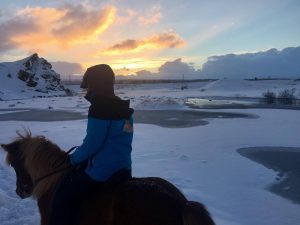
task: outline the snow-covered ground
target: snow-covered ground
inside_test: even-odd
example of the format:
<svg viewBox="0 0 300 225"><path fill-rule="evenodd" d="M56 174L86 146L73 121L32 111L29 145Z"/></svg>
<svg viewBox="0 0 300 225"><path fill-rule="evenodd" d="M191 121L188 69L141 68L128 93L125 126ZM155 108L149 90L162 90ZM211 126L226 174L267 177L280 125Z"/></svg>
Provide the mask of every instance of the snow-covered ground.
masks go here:
<svg viewBox="0 0 300 225"><path fill-rule="evenodd" d="M299 137L300 129L299 110L265 109L224 109L210 111L238 112L258 115L258 118L208 119L208 125L183 128L164 128L159 126L142 124L135 124L135 133L133 147L133 176L159 176L165 178L173 183L184 192L189 199L203 202L207 207L218 225L298 225L300 220L300 206L267 190L272 183L276 182L276 172L239 155L236 150L243 147L267 146L300 147ZM117 92L121 97L131 99L134 109L175 109L182 110L187 108L183 103L187 97L218 96L235 96L261 97L261 93L267 90L280 91L286 88L297 88L297 93L300 89L300 82L290 81L235 81L222 80L218 81L188 84L188 89L181 91L179 84L128 85L124 88L117 88ZM0 121L0 143L8 143L16 136L15 131L25 127L30 128L33 134L45 135L64 149L80 144L85 134L86 120L45 122L11 121ZM5 153L0 150L0 225L29 225L38 224L39 216L35 202L29 199L25 200L19 199L14 192L15 188L15 175L13 170L4 163ZM31 108L51 110L57 109L86 112L89 104L80 96L72 97L15 100L7 101L0 101L0 114ZM9 110L4 113L3 109Z"/></svg>

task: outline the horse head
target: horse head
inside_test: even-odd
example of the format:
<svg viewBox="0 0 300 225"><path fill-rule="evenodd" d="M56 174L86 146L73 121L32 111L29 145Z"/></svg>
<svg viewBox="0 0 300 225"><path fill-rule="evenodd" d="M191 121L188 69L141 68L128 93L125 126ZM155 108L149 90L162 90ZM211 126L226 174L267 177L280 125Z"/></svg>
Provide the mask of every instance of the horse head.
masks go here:
<svg viewBox="0 0 300 225"><path fill-rule="evenodd" d="M54 165L65 156L65 152L61 150L58 146L43 136L32 136L30 132L25 130L25 135L23 135L19 132L17 132L19 137L9 144L2 144L1 146L7 153L6 162L13 167L16 173L16 193L22 198L27 198L31 196L37 199L41 197L45 193L51 189L53 189L66 171L52 175L51 177L46 176L48 179L40 179L54 171ZM66 167L67 162L65 161L60 164L60 168Z"/></svg>
<svg viewBox="0 0 300 225"><path fill-rule="evenodd" d="M26 170L24 164L24 156L23 158L21 147L22 143L22 139L21 139L14 141L9 144L1 144L1 146L7 153L6 161L8 164L14 168L16 175L16 191L17 195L21 197L22 199L30 197L34 188L34 185L30 175L29 174Z"/></svg>

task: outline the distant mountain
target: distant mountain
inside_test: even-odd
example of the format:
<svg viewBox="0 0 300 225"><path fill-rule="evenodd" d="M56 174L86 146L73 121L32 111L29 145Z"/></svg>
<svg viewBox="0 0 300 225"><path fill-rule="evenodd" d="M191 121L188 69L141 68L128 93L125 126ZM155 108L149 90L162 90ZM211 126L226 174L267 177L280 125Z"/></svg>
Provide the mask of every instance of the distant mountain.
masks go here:
<svg viewBox="0 0 300 225"><path fill-rule="evenodd" d="M61 95L65 94L68 90L61 83L60 75L53 70L51 65L48 61L43 58L39 58L38 54L34 54L22 60L12 62L8 62L0 63L0 98L3 99L18 98L16 97L28 96L35 97L33 96L57 95Z"/></svg>
<svg viewBox="0 0 300 225"><path fill-rule="evenodd" d="M204 64L201 72L202 76L213 78L273 78L300 78L300 47L290 47L284 49L280 51L274 48L269 50L255 53L239 54L231 54L216 56L209 57L207 62Z"/></svg>

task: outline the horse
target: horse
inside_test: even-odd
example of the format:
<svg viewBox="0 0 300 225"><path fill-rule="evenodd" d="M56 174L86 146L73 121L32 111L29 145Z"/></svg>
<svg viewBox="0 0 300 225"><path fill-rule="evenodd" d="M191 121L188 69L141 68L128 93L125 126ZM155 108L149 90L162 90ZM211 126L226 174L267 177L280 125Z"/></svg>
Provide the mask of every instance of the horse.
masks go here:
<svg viewBox="0 0 300 225"><path fill-rule="evenodd" d="M92 197L85 199L80 208L76 212L74 225L158 225L216 225L205 206L201 203L194 201L188 201L184 195L171 183L161 178L155 177L145 177L143 178L133 178L113 187L94 193ZM54 196L56 188L62 178L68 173L67 166L68 163L60 160L67 154L57 145L44 136L32 136L31 131L26 131L24 135L17 132L18 136L10 144L1 144L1 146L7 154L6 157L6 163L14 168L16 175L16 193L22 199L30 197L36 199L41 218L40 225L48 225L51 212L51 202ZM53 165L59 161L61 161L60 166L61 170L53 173Z"/></svg>

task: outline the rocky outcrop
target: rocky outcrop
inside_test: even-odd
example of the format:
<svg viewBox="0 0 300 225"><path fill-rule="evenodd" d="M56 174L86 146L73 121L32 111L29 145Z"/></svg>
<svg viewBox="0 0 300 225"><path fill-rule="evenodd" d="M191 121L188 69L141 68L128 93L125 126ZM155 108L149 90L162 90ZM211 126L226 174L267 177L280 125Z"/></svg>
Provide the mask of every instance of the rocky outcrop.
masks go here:
<svg viewBox="0 0 300 225"><path fill-rule="evenodd" d="M61 85L60 75L57 73L52 69L52 65L46 60L43 58L39 58L38 54L34 54L29 57L25 59L21 60L24 62L22 64L23 68L20 68L17 74L17 76L20 80L25 82L28 87L35 87L37 91L45 92L48 91L62 91L65 89L63 85Z"/></svg>
<svg viewBox="0 0 300 225"><path fill-rule="evenodd" d="M32 97L44 97L73 95L75 93L73 91L67 88L61 83L60 74L54 71L51 64L45 59L38 56L38 54L34 54L28 57L17 61L11 62L6 62L0 63L0 99L18 99Z"/></svg>

